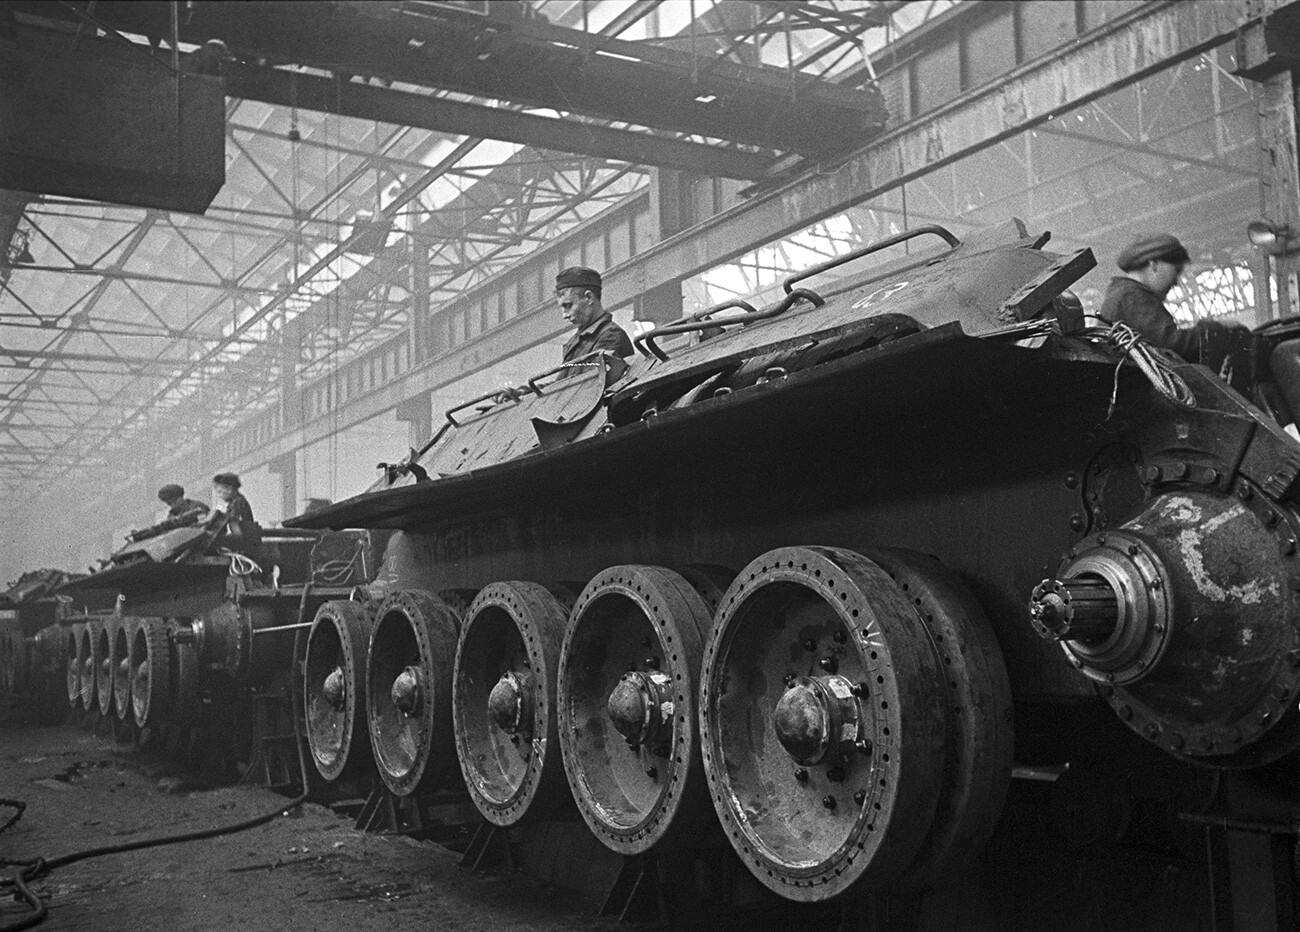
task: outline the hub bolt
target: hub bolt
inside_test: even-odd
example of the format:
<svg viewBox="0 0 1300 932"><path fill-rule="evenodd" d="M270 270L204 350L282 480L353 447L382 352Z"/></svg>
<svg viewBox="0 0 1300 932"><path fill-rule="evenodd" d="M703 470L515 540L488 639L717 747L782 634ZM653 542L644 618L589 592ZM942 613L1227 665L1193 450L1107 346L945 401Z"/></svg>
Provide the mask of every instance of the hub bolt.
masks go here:
<svg viewBox="0 0 1300 932"><path fill-rule="evenodd" d="M803 783L807 782L809 778L809 774L806 768L799 768L794 772L794 776L797 782Z"/></svg>
<svg viewBox="0 0 1300 932"><path fill-rule="evenodd" d="M861 753L865 755L870 755L873 750L872 742L866 738L859 738L854 743L855 748Z"/></svg>
<svg viewBox="0 0 1300 932"><path fill-rule="evenodd" d="M837 803L835 796L828 795L823 798L822 803L825 808L829 810L835 810Z"/></svg>
<svg viewBox="0 0 1300 932"><path fill-rule="evenodd" d="M822 658L819 662L819 666L828 673L833 674L837 672L838 668L838 662L836 657L832 655Z"/></svg>
<svg viewBox="0 0 1300 932"><path fill-rule="evenodd" d="M864 682L860 682L852 685L850 691L853 696L860 698L864 698L869 694L868 685Z"/></svg>
<svg viewBox="0 0 1300 932"><path fill-rule="evenodd" d="M657 767L653 766L646 768L646 774L649 778L653 780L657 779L658 775Z"/></svg>
<svg viewBox="0 0 1300 932"><path fill-rule="evenodd" d="M854 801L857 805L861 805L865 802L866 796L866 791L861 789L854 794Z"/></svg>

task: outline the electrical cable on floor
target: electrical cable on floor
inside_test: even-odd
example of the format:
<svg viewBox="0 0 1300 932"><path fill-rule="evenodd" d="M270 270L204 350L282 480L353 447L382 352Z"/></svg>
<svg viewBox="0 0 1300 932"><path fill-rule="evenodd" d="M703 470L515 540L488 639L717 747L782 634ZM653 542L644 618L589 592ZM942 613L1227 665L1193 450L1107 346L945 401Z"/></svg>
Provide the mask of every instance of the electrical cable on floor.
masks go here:
<svg viewBox="0 0 1300 932"><path fill-rule="evenodd" d="M0 825L0 834L8 829L18 821L22 816L27 804L23 801L4 798L0 798L0 806L10 807L15 810L14 814L2 825Z"/></svg>
<svg viewBox="0 0 1300 932"><path fill-rule="evenodd" d="M238 823L158 838L140 840L78 851L50 859L40 858L26 861L0 859L0 863L16 866L9 877L0 877L0 892L12 886L14 894L30 904L34 911L11 924L0 925L0 932L12 932L33 927L44 919L47 911L44 902L27 886L28 882L43 876L60 867L94 857L217 837L250 829L269 822L301 805L309 795L305 791L296 798L272 811Z"/></svg>

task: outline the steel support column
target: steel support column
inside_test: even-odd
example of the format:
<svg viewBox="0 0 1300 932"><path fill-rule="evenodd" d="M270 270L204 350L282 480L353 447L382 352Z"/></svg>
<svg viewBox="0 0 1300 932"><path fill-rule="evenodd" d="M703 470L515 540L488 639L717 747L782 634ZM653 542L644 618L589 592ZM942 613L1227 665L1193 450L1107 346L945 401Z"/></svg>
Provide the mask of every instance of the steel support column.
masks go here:
<svg viewBox="0 0 1300 932"><path fill-rule="evenodd" d="M269 473L281 477L281 513L283 517L295 515L302 509L298 499L297 478L298 457L297 452L291 450L278 457L268 465Z"/></svg>
<svg viewBox="0 0 1300 932"><path fill-rule="evenodd" d="M1300 230L1300 160L1297 155L1297 107L1296 72L1287 70L1263 80L1259 99L1260 179L1262 216L1279 227ZM1272 258L1273 273L1276 277L1277 303L1271 314L1261 314L1263 320L1294 315L1300 310L1300 256L1293 253ZM1262 310L1272 301L1268 289L1260 289L1256 300Z"/></svg>

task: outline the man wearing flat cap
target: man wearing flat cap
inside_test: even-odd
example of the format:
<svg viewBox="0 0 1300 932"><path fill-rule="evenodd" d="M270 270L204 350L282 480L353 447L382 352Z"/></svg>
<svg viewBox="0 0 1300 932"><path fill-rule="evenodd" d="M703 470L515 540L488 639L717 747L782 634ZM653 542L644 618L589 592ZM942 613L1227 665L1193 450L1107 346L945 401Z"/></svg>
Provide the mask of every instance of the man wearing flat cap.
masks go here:
<svg viewBox="0 0 1300 932"><path fill-rule="evenodd" d="M598 351L604 351L621 358L633 356L633 346L626 332L613 321L610 313L604 310L601 303L602 278L593 268L571 267L560 271L556 278L555 294L565 320L577 327L577 333L564 345L563 362L569 362ZM565 376L577 374L577 368L566 371Z"/></svg>
<svg viewBox="0 0 1300 932"><path fill-rule="evenodd" d="M221 503L220 509L209 518L208 525L216 534L214 546L251 554L261 543L261 529L254 519L250 504L240 491L241 483L239 477L232 473L219 473L213 477L214 494Z"/></svg>
<svg viewBox="0 0 1300 932"><path fill-rule="evenodd" d="M176 484L167 484L160 488L157 494L159 499L168 506L168 519L190 518L201 519L210 510L206 504L186 498L184 488Z"/></svg>
<svg viewBox="0 0 1300 932"><path fill-rule="evenodd" d="M1179 329L1173 316L1165 306L1164 299L1179 279L1189 259L1188 252L1178 239L1167 233L1142 235L1120 251L1117 263L1123 274L1111 279L1099 315L1112 323L1124 323L1153 345L1172 350L1187 361L1198 362L1201 335L1193 329Z"/></svg>

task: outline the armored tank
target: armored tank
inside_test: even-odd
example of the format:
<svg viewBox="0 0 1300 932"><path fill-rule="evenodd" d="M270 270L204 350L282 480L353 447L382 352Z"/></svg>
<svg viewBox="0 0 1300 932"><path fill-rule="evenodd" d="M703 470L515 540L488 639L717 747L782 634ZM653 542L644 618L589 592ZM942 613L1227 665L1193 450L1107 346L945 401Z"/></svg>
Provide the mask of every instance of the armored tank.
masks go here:
<svg viewBox="0 0 1300 932"><path fill-rule="evenodd" d="M66 712L65 704L61 700L64 691L66 647L60 626L64 619L100 605L96 600L74 599L56 594L61 587L77 577L59 569L40 569L23 573L0 597L0 692L7 692L30 701L40 720L55 721ZM79 671L76 688L81 688Z"/></svg>
<svg viewBox="0 0 1300 932"><path fill-rule="evenodd" d="M211 768L247 767L268 757L267 741L286 741L299 733L302 716L290 703L298 691L288 689L299 647L319 605L346 596L373 574L368 535L266 530L251 555L215 549L211 529L197 524L168 521L130 534L125 545L105 559L94 573L65 585L65 591L106 594L118 600L114 613L68 620L77 659L68 666L69 702L78 689L82 708L113 716L145 738L160 736L172 750L189 754ZM296 746L282 753L290 778L299 771Z"/></svg>
<svg viewBox="0 0 1300 932"><path fill-rule="evenodd" d="M988 910L1043 864L1002 865L998 882L976 878L991 838L1026 838L1049 858L1082 843L1120 842L1175 851L1197 886L1244 850L1265 851L1277 868L1270 894L1281 915L1294 892L1294 780L1300 736L1300 634L1297 629L1300 443L1211 371L1153 349L1127 330L1086 319L1064 291L1096 262L1088 249L1056 254L1017 221L960 240L942 227L917 228L785 279L779 300L760 308L734 300L642 335L633 363L597 354L453 408L430 443L366 493L287 523L295 527L391 529L386 596L369 625L364 693L374 762L389 791L403 796L464 783L488 825L509 831L575 810L607 850L629 857L729 847L758 883L789 901L814 902L911 895L962 884ZM1183 928L1184 888L1168 887L1152 923ZM365 631L355 625L347 650L355 668ZM474 597L460 610L440 593Z"/></svg>

